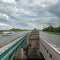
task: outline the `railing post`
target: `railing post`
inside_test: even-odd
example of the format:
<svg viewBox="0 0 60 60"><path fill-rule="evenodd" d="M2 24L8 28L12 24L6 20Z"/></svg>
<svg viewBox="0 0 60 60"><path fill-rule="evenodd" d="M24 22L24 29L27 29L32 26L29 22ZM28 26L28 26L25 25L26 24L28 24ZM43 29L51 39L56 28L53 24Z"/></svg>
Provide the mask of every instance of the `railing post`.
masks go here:
<svg viewBox="0 0 60 60"><path fill-rule="evenodd" d="M21 50L21 56L20 54L21 59L24 59L24 52L22 47Z"/></svg>

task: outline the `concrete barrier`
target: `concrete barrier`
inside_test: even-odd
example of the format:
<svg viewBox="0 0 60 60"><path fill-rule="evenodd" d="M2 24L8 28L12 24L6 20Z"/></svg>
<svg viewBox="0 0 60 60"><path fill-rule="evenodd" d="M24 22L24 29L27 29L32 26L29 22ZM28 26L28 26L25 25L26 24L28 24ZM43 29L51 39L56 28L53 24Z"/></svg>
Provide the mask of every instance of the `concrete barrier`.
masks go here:
<svg viewBox="0 0 60 60"><path fill-rule="evenodd" d="M45 40L40 38L40 43L39 41L40 46L39 50L43 55L45 59L46 60L60 60L60 52L50 44Z"/></svg>

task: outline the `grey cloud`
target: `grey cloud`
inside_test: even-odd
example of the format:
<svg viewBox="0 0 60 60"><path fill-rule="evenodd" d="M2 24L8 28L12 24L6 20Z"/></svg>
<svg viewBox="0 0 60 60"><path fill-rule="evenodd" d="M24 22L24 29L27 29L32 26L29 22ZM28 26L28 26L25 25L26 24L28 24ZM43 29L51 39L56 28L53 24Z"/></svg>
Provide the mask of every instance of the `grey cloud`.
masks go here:
<svg viewBox="0 0 60 60"><path fill-rule="evenodd" d="M53 4L53 1L51 4L51 2L46 0L47 1L47 3L45 2L42 4L40 1L40 0L39 1L39 4L34 3L35 0L14 0L17 2L13 4L9 3L1 2L0 0L0 11L2 14L6 14L8 17L9 15L9 17L8 22L6 19L5 21L4 18L0 18L0 22L2 22L8 24L6 23L9 22L9 25L11 25L7 28L17 27L29 29L33 29L31 28L36 27L39 29L43 28L44 27L49 25L50 22L52 25L59 25L59 21L60 21L58 17L60 16L60 9L59 11L60 7L59 8L60 4L56 3L57 4ZM44 3L45 5L49 5L49 7L43 7ZM44 0L42 0L44 1L46 1ZM30 25L31 24L33 25Z"/></svg>
<svg viewBox="0 0 60 60"><path fill-rule="evenodd" d="M60 18L60 1L57 2L57 3L53 5L48 8L48 11Z"/></svg>

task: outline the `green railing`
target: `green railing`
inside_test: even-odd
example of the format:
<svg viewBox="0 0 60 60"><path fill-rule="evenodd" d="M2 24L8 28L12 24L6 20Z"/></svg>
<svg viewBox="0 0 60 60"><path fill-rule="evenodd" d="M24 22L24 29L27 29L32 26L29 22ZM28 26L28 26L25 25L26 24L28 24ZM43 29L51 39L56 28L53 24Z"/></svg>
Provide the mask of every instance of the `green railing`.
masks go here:
<svg viewBox="0 0 60 60"><path fill-rule="evenodd" d="M17 53L20 48L26 48L27 46L27 35L26 35L23 37L17 42L12 46L5 51L1 54L0 55L0 60L13 60L14 57Z"/></svg>

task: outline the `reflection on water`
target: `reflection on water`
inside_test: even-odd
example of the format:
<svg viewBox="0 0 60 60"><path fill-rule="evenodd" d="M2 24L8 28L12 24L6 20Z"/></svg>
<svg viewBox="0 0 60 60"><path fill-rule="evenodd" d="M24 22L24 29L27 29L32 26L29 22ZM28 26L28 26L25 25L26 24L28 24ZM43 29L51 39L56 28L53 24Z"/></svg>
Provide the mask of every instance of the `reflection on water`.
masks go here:
<svg viewBox="0 0 60 60"><path fill-rule="evenodd" d="M60 39L60 35L51 34L44 32L40 32L40 37L44 39L55 47L57 48L60 49ZM58 48L58 47L59 47L59 48Z"/></svg>

